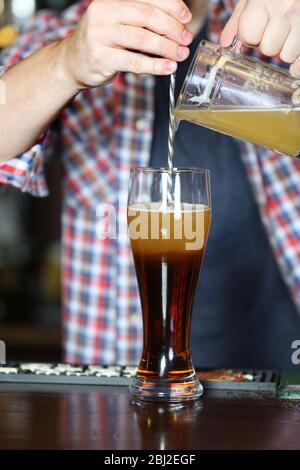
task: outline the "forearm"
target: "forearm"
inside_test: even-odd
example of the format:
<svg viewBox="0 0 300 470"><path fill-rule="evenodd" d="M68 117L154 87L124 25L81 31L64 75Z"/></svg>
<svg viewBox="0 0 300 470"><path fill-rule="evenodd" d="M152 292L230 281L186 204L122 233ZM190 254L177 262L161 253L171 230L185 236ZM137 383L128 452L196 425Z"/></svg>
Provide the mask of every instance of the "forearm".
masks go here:
<svg viewBox="0 0 300 470"><path fill-rule="evenodd" d="M0 88L5 91L5 104L0 104L0 162L14 157L22 153L32 146L58 115L63 108L79 91L64 70L64 49L60 43L53 43L34 54L10 69L0 78L4 85Z"/></svg>

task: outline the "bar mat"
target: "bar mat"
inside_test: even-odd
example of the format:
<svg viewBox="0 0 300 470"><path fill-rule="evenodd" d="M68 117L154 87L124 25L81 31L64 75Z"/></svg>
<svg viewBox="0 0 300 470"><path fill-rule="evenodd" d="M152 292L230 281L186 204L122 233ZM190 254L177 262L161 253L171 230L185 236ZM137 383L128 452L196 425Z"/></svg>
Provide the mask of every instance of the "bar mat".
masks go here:
<svg viewBox="0 0 300 470"><path fill-rule="evenodd" d="M75 365L56 363L45 364L43 363L11 363L6 365L0 366L0 383L24 383L79 385L120 386L128 386L132 377L136 374L137 367L117 366ZM197 371L199 378L205 389L210 390L220 390L263 391L276 393L279 380L279 373L272 370L221 370L205 370Z"/></svg>

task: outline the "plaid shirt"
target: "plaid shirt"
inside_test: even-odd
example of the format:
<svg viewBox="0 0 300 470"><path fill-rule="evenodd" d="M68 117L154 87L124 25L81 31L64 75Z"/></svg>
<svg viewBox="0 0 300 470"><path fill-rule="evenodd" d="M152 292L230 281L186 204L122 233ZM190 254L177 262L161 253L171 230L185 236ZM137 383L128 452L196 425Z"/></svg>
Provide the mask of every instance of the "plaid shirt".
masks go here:
<svg viewBox="0 0 300 470"><path fill-rule="evenodd" d="M97 208L110 204L119 207L123 220L126 213L126 198L130 168L137 166L147 166L149 162L154 118L154 77L122 74L110 85L81 92L60 114L60 137L63 143L62 157L65 169L62 242L63 246L63 311L65 355L68 362L137 364L141 350L142 332L140 305L130 247L127 237L101 239L98 235L98 225ZM241 144L242 155L266 231L282 274L299 309L300 304L300 162L289 157L281 156L248 144ZM64 37L73 29L90 2L83 0L60 15L44 11L36 15L16 44L2 55L4 70L10 67L39 48ZM55 133L52 127L41 141L23 155L0 165L0 181L15 186L36 196L43 196L47 194L43 171L43 162ZM209 39L217 43L222 28L229 16L235 2L211 0L209 14L210 20Z"/></svg>

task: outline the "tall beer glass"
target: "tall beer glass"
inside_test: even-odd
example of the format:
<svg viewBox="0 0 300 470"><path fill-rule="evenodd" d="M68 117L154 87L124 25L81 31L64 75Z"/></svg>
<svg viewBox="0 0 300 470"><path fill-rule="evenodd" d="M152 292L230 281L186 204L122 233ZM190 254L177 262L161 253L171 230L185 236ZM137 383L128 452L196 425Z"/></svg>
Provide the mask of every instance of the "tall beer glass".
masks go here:
<svg viewBox="0 0 300 470"><path fill-rule="evenodd" d="M137 399L167 401L174 402L197 399L202 393L203 389L195 373L190 352L190 332L192 311L195 293L210 226L211 214L210 179L208 170L196 169L176 169L171 173L166 169L136 168L131 173L128 207L128 226L140 295L143 319L143 351L138 371L130 386L130 391Z"/></svg>

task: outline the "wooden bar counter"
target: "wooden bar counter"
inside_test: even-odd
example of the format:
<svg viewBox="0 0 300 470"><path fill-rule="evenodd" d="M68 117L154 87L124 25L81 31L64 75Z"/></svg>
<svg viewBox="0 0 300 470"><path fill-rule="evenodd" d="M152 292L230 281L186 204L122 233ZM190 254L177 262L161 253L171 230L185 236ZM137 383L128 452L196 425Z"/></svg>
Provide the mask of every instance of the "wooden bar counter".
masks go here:
<svg viewBox="0 0 300 470"><path fill-rule="evenodd" d="M209 391L205 393L202 399L195 403L181 407L169 407L165 405L152 403L141 405L132 403L127 387L93 386L81 386L0 384L0 449L55 449L154 450L251 449L300 449L300 400L291 400L279 399L273 394L258 392Z"/></svg>

